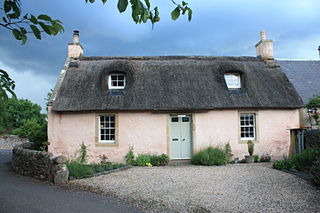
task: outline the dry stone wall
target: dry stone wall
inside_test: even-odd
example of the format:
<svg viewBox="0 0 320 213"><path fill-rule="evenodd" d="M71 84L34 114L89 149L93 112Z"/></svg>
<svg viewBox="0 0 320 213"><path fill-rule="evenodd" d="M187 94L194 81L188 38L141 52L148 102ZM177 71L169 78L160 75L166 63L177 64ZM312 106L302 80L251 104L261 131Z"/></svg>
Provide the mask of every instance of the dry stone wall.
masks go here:
<svg viewBox="0 0 320 213"><path fill-rule="evenodd" d="M30 143L25 143L18 145L13 148L12 162L11 164L12 168L16 173L27 176L30 176L38 179L45 180L56 183L64 183L68 181L69 172L65 163L67 162L67 158L63 156L59 156L55 157L52 153L42 151L38 151L34 150L34 144L29 142Z"/></svg>

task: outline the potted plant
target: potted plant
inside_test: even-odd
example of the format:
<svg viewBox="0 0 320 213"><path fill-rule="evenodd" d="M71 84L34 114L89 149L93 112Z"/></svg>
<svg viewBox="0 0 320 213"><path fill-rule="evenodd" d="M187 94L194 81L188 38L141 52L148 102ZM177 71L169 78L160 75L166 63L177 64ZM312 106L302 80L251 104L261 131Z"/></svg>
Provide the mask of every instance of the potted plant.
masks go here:
<svg viewBox="0 0 320 213"><path fill-rule="evenodd" d="M250 139L247 143L248 147L248 153L250 154L245 156L246 163L254 163L254 158L253 154L254 150L254 144Z"/></svg>

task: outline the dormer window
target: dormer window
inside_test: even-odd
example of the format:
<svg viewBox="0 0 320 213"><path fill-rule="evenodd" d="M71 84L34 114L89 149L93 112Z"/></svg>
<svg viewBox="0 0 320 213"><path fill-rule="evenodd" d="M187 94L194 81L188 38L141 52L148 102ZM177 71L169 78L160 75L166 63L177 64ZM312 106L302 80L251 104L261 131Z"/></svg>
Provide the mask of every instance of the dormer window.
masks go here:
<svg viewBox="0 0 320 213"><path fill-rule="evenodd" d="M232 73L228 73L224 75L224 76L228 89L240 89L241 87L241 81L240 76L241 75Z"/></svg>
<svg viewBox="0 0 320 213"><path fill-rule="evenodd" d="M126 78L125 80L125 75L121 73L113 73L108 76L108 85L109 89L123 89L125 88Z"/></svg>

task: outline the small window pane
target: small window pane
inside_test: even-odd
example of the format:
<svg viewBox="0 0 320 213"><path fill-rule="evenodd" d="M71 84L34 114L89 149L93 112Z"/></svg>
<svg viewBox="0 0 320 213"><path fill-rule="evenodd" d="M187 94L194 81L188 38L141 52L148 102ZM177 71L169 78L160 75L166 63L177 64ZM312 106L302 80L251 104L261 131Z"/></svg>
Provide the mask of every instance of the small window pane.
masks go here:
<svg viewBox="0 0 320 213"><path fill-rule="evenodd" d="M189 117L183 117L182 120L182 122L189 122Z"/></svg>
<svg viewBox="0 0 320 213"><path fill-rule="evenodd" d="M224 77L228 88L231 89L236 89L241 88L240 75L236 74L225 74Z"/></svg>
<svg viewBox="0 0 320 213"><path fill-rule="evenodd" d="M178 120L178 117L172 117L171 120L173 122L178 122L179 118Z"/></svg>

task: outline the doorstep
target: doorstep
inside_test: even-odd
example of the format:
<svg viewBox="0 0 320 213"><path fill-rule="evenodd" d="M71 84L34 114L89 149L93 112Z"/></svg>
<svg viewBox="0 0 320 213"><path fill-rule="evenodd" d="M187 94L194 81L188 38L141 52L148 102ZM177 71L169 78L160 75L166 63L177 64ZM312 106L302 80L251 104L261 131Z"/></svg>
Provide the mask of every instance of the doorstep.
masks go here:
<svg viewBox="0 0 320 213"><path fill-rule="evenodd" d="M178 166L187 165L191 165L191 160L189 159L176 159L174 160L170 160L168 164L170 166Z"/></svg>

